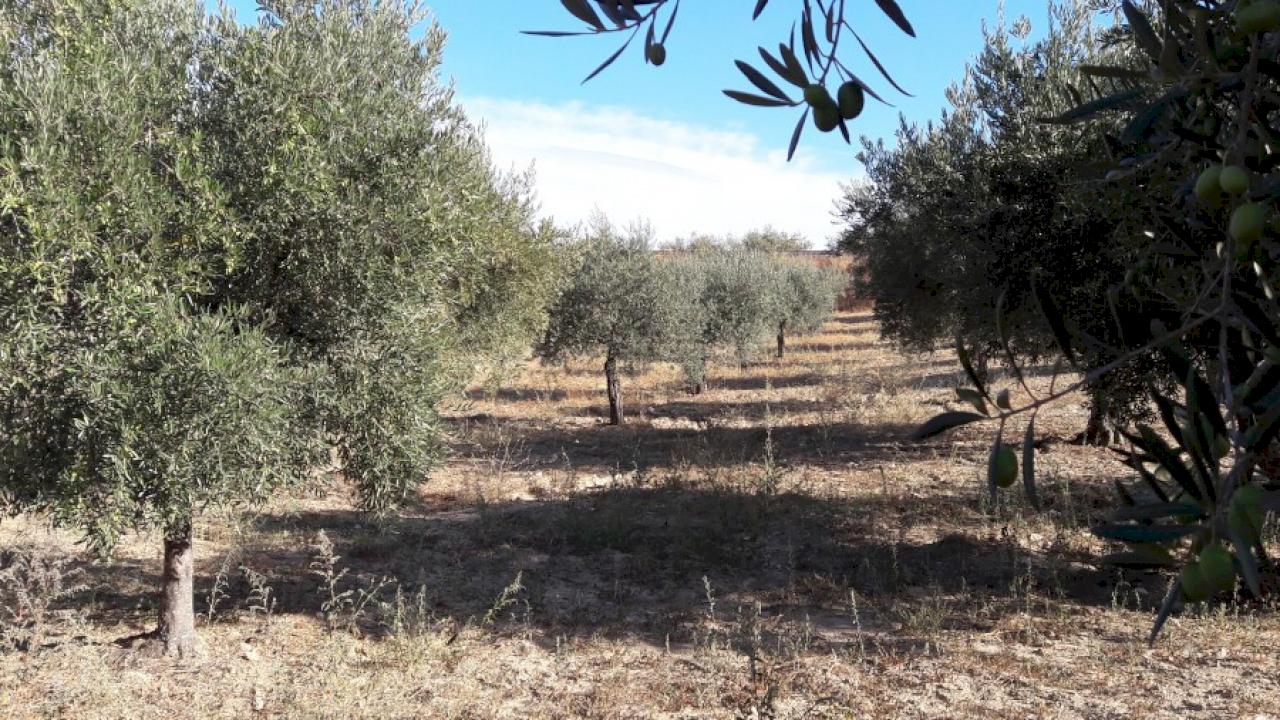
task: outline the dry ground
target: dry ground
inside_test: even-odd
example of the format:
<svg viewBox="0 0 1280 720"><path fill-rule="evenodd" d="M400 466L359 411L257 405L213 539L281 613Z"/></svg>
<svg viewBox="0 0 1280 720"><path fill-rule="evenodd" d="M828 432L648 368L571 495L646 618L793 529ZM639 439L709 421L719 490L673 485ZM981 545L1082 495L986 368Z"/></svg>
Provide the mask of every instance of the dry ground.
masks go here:
<svg viewBox="0 0 1280 720"><path fill-rule="evenodd" d="M984 465L992 428L972 428L947 439L918 445L903 439L914 424L952 404L960 375L950 354L906 358L880 342L869 311L837 315L819 335L793 340L788 358L714 370L707 393L688 396L673 371L658 367L624 384L633 418L625 428L604 426L603 385L596 363L529 367L494 398L477 389L449 412L455 455L402 513L378 526L354 513L341 495L284 499L259 513L206 518L198 542L197 608L202 614L202 657L175 665L113 644L151 624L160 543L154 537L131 538L108 564L78 553L72 538L28 517L0 524L0 544L59 561L72 592L55 602L37 650L0 653L0 718L332 717L440 718L1280 718L1280 622L1274 608L1240 601L1181 613L1150 650L1143 641L1167 578L1099 567L1105 548L1086 528L1105 515L1119 467L1105 451L1049 442L1038 456L1045 512L1035 514L1016 491L993 505L984 498ZM1067 403L1037 421L1044 435L1068 437L1083 426L1083 410ZM327 554L316 546L321 530L334 547Z"/></svg>

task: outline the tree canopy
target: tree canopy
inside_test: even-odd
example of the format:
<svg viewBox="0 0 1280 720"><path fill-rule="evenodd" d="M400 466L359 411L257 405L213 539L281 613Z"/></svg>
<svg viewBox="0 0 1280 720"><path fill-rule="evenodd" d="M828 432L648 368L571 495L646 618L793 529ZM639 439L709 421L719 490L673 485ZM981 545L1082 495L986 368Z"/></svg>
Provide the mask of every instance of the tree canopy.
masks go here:
<svg viewBox="0 0 1280 720"><path fill-rule="evenodd" d="M860 284L864 294L875 301L875 313L886 335L910 350L930 349L940 341L961 342L976 359L1004 358L1005 339L1015 356L1032 360L1055 354L1054 338L1034 298L1033 285L1053 295L1072 322L1098 339L1113 340L1107 289L1121 280L1143 245L1115 230L1124 201L1101 181L1098 158L1108 153L1103 132L1121 130L1118 122L1081 126L1044 123L1085 78L1078 68L1081 63L1115 63L1137 67L1138 61L1115 47L1097 25L1096 3L1070 2L1050 7L1050 26L1042 40L1026 41L1031 28L1024 20L987 29L984 48L948 94L952 107L938 120L923 126L901 124L894 147L866 139L860 158L867 168L869 183L848 188L840 209L848 225L840 246L862 258ZM1106 419L1141 415L1144 393L1138 374L1109 377L1090 386L1097 417L1091 434L1106 436L1096 425ZM1098 368L1115 357L1099 344L1088 353L1087 365Z"/></svg>
<svg viewBox="0 0 1280 720"><path fill-rule="evenodd" d="M442 452L435 406L497 343L476 330L491 322L532 332L541 324L536 310L506 314L549 293L550 238L534 226L526 179L495 172L480 135L436 77L444 36L412 6L351 0L312 3L264 2L259 24L245 27L183 0L120 0L113 2L7 3L0 19L0 322L0 485L6 512L35 510L82 529L91 546L107 551L124 530L158 526L166 536L166 581L187 583L162 604L160 634L170 652L191 651L190 545L192 521L208 505L262 502L278 486L311 478L334 446L364 508L385 511L425 477Z"/></svg>

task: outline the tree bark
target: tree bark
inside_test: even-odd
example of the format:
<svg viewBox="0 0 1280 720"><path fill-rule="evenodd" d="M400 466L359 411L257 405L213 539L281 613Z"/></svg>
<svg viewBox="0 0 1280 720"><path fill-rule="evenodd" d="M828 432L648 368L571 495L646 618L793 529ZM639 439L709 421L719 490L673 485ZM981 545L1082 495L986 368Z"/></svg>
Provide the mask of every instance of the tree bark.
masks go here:
<svg viewBox="0 0 1280 720"><path fill-rule="evenodd" d="M189 521L181 527L168 529L164 543L163 583L156 638L163 647L165 655L173 657L189 657L194 654L196 637L195 628L193 576L194 572L194 558L191 525Z"/></svg>
<svg viewBox="0 0 1280 720"><path fill-rule="evenodd" d="M624 420L624 414L620 383L618 375L616 358L611 355L606 358L604 368L607 385L607 393L610 406L610 425L621 425Z"/></svg>
<svg viewBox="0 0 1280 720"><path fill-rule="evenodd" d="M777 334L777 352L776 357L779 359L783 359L785 352L785 333L786 323L784 320L779 326Z"/></svg>
<svg viewBox="0 0 1280 720"><path fill-rule="evenodd" d="M1116 433L1110 408L1110 403L1104 396L1094 396L1091 401L1090 414L1082 439L1082 444L1090 446L1106 446L1112 444Z"/></svg>

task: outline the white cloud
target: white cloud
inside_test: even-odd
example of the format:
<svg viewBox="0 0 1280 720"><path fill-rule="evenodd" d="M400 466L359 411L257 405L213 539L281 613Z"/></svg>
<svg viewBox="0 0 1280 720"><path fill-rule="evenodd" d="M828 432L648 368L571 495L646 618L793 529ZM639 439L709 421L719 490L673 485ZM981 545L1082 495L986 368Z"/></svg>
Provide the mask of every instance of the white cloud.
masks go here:
<svg viewBox="0 0 1280 720"><path fill-rule="evenodd" d="M763 145L756 136L645 117L624 109L587 106L578 102L554 105L489 98L462 98L470 118L484 123L486 138L498 165L521 170L534 165L538 198L545 214L566 225L586 219L596 206L621 225L636 218L651 221L661 241L693 233L737 234L766 225L805 235L813 247L824 247L837 230L831 214L842 183L850 178L817 170L803 151L787 164L784 149Z"/></svg>

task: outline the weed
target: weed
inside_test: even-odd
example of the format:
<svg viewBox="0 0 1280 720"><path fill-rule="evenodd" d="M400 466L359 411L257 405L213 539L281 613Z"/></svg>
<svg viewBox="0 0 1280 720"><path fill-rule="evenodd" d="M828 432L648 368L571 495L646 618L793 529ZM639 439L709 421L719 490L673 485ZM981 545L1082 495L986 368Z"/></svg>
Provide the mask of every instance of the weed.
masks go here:
<svg viewBox="0 0 1280 720"><path fill-rule="evenodd" d="M234 549L223 556L206 597L206 610L204 614L204 619L207 624L213 624L219 616L222 603L230 599L229 590L230 589L232 568L236 566L240 553L238 549Z"/></svg>
<svg viewBox="0 0 1280 720"><path fill-rule="evenodd" d="M319 530L313 543L314 558L309 565L310 572L320 580L316 591L321 597L320 613L330 631L341 629L358 634L370 608L378 607L378 600L386 589L397 582L393 578L384 576L356 585L345 581L349 576L349 569L340 565L341 556L336 553L335 547L324 530Z"/></svg>
<svg viewBox="0 0 1280 720"><path fill-rule="evenodd" d="M528 603L519 596L525 590L523 583L523 571L519 571L510 583L504 587L480 621L481 626L491 626L505 610L522 602L525 606L527 615Z"/></svg>
<svg viewBox="0 0 1280 720"><path fill-rule="evenodd" d="M261 573L246 565L241 565L239 569L249 589L246 601L246 607L251 618L260 614L264 620L269 622L273 616L277 603L272 589L265 574Z"/></svg>
<svg viewBox="0 0 1280 720"><path fill-rule="evenodd" d="M28 551L6 551L0 554L0 648L30 651L39 651L49 630L50 609L54 604L83 589L83 585L75 584L82 574L79 569L67 570L68 561L61 558L47 558Z"/></svg>

